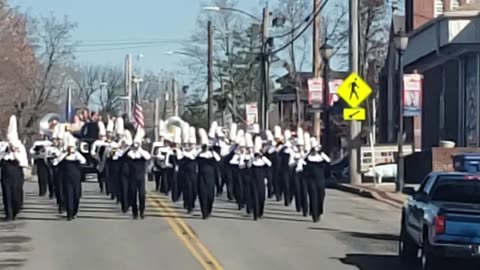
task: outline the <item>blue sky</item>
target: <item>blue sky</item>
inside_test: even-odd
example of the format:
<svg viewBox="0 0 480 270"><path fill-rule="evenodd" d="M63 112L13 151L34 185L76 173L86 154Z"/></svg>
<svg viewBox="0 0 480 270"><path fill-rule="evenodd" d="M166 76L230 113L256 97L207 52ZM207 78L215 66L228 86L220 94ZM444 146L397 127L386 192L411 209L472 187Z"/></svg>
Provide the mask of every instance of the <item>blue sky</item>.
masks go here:
<svg viewBox="0 0 480 270"><path fill-rule="evenodd" d="M10 0L12 4L33 15L47 15L51 12L60 17L66 15L73 21L78 23L78 27L75 31L74 38L81 42L107 41L118 40L125 40L125 42L153 40L161 42L158 46L145 48L133 48L120 50L98 51L99 47L80 47L77 56L79 62L106 64L122 64L126 54L130 52L134 55L143 54L142 69L178 71L182 70L181 62L178 56L166 55L163 51L181 49L180 41L188 39L194 31L197 17L202 11L202 1L194 0L137 0L133 1L115 0ZM261 0L241 0L239 7L246 10L253 10L256 6L261 13L260 5Z"/></svg>

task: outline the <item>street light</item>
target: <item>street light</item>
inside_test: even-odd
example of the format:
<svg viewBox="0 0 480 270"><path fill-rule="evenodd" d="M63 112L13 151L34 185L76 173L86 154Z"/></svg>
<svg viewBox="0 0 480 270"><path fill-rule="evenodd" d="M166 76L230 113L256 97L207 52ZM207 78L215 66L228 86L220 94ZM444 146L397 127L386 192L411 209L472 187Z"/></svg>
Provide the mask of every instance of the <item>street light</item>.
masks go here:
<svg viewBox="0 0 480 270"><path fill-rule="evenodd" d="M403 145L403 132L404 126L403 122L404 118L403 105L403 89L404 85L403 80L404 75L403 70L403 56L408 44L408 36L402 31L397 33L394 37L394 44L398 54L398 90L399 100L398 104L399 114L398 142L397 178L396 181L396 192L403 192L404 182L404 168Z"/></svg>
<svg viewBox="0 0 480 270"><path fill-rule="evenodd" d="M213 6L206 6L201 9L208 11L213 11L217 12L224 11L231 11L240 13L245 15L257 21L262 21L261 19L252 14L247 12L240 9L227 7Z"/></svg>
<svg viewBox="0 0 480 270"><path fill-rule="evenodd" d="M322 117L323 115L324 132L322 138L322 144L325 152L329 155L330 153L329 139L330 133L329 105L329 97L330 93L329 84L329 68L330 70L329 62L334 53L334 48L326 42L320 47L320 52L324 62L324 77L323 81L324 85L323 98L323 112Z"/></svg>

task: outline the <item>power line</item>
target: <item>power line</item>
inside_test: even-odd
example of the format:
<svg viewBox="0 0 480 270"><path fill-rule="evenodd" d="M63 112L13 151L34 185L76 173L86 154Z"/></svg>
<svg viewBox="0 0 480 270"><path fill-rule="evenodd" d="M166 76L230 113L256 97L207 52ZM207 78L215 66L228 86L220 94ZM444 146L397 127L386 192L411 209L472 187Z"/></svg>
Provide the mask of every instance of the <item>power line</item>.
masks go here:
<svg viewBox="0 0 480 270"><path fill-rule="evenodd" d="M107 42L89 43L85 42L85 43L81 42L81 43L76 46L78 47L103 47L110 46L108 47L115 46L136 45L160 44L177 43L188 42L192 40L184 39L172 39L170 40L142 41L122 42Z"/></svg>
<svg viewBox="0 0 480 270"><path fill-rule="evenodd" d="M97 52L101 52L119 50L131 49L144 48L148 48L159 47L163 45L164 44L153 44L149 45L145 45L133 46L129 46L117 48L103 48L86 50L82 50L74 51L74 53L82 53Z"/></svg>
<svg viewBox="0 0 480 270"><path fill-rule="evenodd" d="M315 13L311 20L308 23L295 37L285 44L283 45L279 48L271 52L271 54L275 54L285 49L292 44L306 32L310 26L311 25L312 25L315 20L315 17L319 15L322 10L325 6L328 1L329 0L325 0L319 8Z"/></svg>

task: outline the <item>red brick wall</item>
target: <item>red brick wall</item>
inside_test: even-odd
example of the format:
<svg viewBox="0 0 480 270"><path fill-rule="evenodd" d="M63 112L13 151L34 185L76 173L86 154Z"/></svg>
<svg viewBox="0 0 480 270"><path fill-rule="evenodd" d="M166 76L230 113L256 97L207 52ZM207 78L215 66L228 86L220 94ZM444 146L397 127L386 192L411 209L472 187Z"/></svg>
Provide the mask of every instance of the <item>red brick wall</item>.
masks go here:
<svg viewBox="0 0 480 270"><path fill-rule="evenodd" d="M415 29L427 22L434 17L434 0L423 0L419 1L413 0L413 25L414 29Z"/></svg>
<svg viewBox="0 0 480 270"><path fill-rule="evenodd" d="M432 171L453 171L452 155L464 153L480 153L480 148L432 148Z"/></svg>

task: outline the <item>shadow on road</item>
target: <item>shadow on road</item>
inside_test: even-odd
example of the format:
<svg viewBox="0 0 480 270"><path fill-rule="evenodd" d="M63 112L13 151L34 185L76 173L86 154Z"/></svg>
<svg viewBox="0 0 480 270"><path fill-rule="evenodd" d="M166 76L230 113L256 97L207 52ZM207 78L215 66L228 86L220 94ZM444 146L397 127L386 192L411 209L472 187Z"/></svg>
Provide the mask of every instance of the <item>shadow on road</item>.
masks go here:
<svg viewBox="0 0 480 270"><path fill-rule="evenodd" d="M357 267L360 270L386 270L384 269L393 270L417 270L417 268L410 266L403 266L396 255L381 255L359 254L348 254L343 258L338 258L343 264Z"/></svg>
<svg viewBox="0 0 480 270"><path fill-rule="evenodd" d="M25 226L25 222L14 221L16 222L4 223L0 223L0 269L15 269L23 267L26 262L26 258L17 258L20 257L26 257L25 253L31 250L28 245L32 238L20 235L22 230Z"/></svg>
<svg viewBox="0 0 480 270"><path fill-rule="evenodd" d="M369 233L359 232L343 231L335 229L328 228L310 227L309 228L310 230L314 230L321 231L339 233L344 234L351 237L358 238L373 240L388 241L398 241L399 238L398 235L389 234Z"/></svg>

